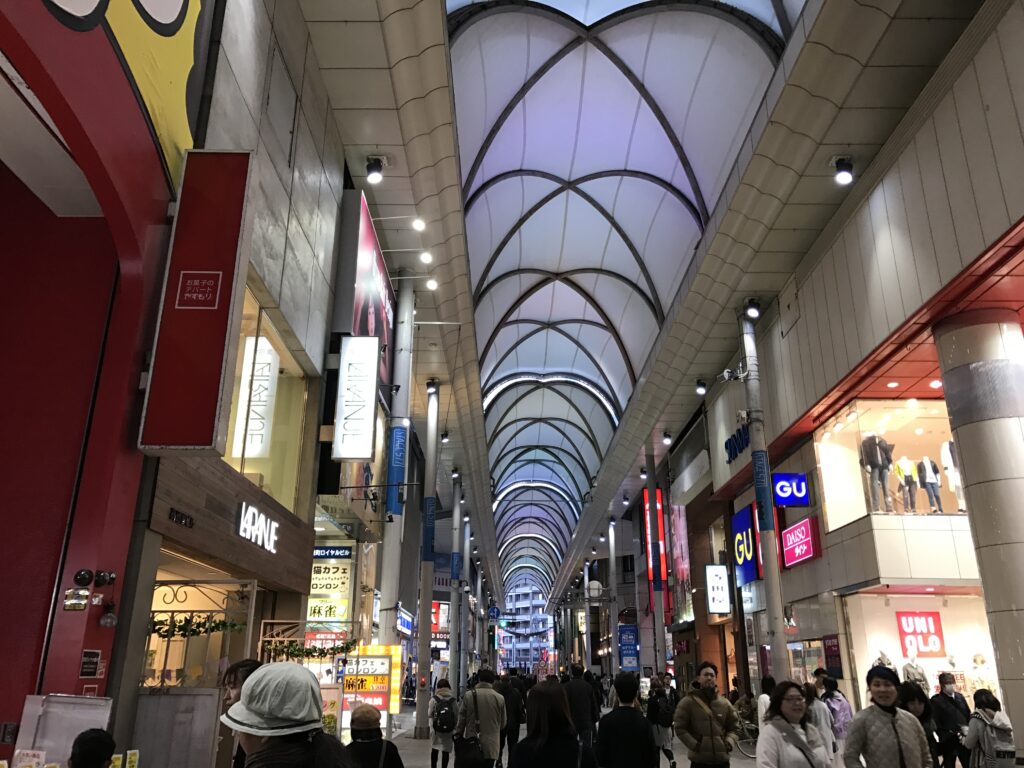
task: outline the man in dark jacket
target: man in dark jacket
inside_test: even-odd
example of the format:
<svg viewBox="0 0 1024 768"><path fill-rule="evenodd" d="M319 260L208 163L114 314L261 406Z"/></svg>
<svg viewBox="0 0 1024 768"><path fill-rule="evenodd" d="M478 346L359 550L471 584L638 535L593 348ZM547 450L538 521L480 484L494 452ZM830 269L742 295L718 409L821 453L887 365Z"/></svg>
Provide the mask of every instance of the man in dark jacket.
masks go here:
<svg viewBox="0 0 1024 768"><path fill-rule="evenodd" d="M960 745L961 734L965 736L970 716L970 710L964 696L956 690L955 678L951 673L945 672L939 675L940 692L931 698L932 710L936 731L939 741L939 752L942 762L942 768L954 768L958 757L963 768L969 768L970 752Z"/></svg>
<svg viewBox="0 0 1024 768"><path fill-rule="evenodd" d="M513 751L520 738L520 726L526 719L524 698L506 673L494 688L504 697L506 712L506 728L501 731L500 738L498 765L502 765L502 754L504 753L506 744L508 749L508 761L511 762Z"/></svg>
<svg viewBox="0 0 1024 768"><path fill-rule="evenodd" d="M659 764L659 753L656 747L652 728L644 714L634 706L639 689L639 678L632 672L621 672L615 677L614 686L619 705L600 719L596 756L600 768L657 768Z"/></svg>
<svg viewBox="0 0 1024 768"><path fill-rule="evenodd" d="M600 713L594 696L593 689L583 678L583 668L574 664L571 670L572 678L565 686L565 690L574 724L578 733L579 739L584 746L591 747L593 743L593 730L600 717Z"/></svg>

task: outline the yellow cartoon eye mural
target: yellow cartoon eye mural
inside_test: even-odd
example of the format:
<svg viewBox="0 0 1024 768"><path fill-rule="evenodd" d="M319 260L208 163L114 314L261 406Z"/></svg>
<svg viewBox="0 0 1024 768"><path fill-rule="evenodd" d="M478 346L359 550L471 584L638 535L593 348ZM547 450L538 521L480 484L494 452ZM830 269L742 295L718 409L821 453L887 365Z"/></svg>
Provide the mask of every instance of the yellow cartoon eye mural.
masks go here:
<svg viewBox="0 0 1024 768"><path fill-rule="evenodd" d="M66 26L84 33L101 24L118 51L126 72L140 98L161 153L172 189L176 187L185 150L194 146L198 130L215 0L42 0L51 13Z"/></svg>

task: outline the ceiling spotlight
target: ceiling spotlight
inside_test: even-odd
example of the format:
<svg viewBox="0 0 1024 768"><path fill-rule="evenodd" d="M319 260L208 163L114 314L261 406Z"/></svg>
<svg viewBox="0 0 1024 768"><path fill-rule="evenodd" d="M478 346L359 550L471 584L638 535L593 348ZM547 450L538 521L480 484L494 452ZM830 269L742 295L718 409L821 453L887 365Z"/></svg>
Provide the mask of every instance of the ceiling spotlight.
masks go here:
<svg viewBox="0 0 1024 768"><path fill-rule="evenodd" d="M438 281L434 278L429 278L426 282L426 288L432 291L437 290L438 286Z"/></svg>
<svg viewBox="0 0 1024 768"><path fill-rule="evenodd" d="M465 495L463 492L460 496L460 502L464 504L466 503L466 500Z"/></svg>
<svg viewBox="0 0 1024 768"><path fill-rule="evenodd" d="M749 298L746 302L744 311L747 317L751 319L759 319L761 312L760 302L755 298Z"/></svg>
<svg viewBox="0 0 1024 768"><path fill-rule="evenodd" d="M624 506L628 506L629 502L628 496L624 493L622 497L622 505Z"/></svg>
<svg viewBox="0 0 1024 768"><path fill-rule="evenodd" d="M592 547L592 551L591 549L592 555L596 555L597 553L596 547Z"/></svg>
<svg viewBox="0 0 1024 768"><path fill-rule="evenodd" d="M452 479L458 479L460 476L460 472L458 468L457 467L453 467L451 474Z"/></svg>
<svg viewBox="0 0 1024 768"><path fill-rule="evenodd" d="M426 391L428 395L432 394L436 394L438 390L438 383L437 379L432 379L427 380L426 387Z"/></svg>
<svg viewBox="0 0 1024 768"><path fill-rule="evenodd" d="M599 541L602 543L604 543L606 539L606 536L602 533L599 537Z"/></svg>
<svg viewBox="0 0 1024 768"><path fill-rule="evenodd" d="M474 547L473 552L474 556L476 554L478 554L478 548L476 547ZM479 561L476 562L479 564Z"/></svg>
<svg viewBox="0 0 1024 768"><path fill-rule="evenodd" d="M468 514L464 514L463 517L463 522L467 522L466 523L470 522L470 515Z"/></svg>
<svg viewBox="0 0 1024 768"><path fill-rule="evenodd" d="M834 161L835 176L834 177L836 183L843 186L849 185L854 180L852 159L848 157L836 157Z"/></svg>
<svg viewBox="0 0 1024 768"><path fill-rule="evenodd" d="M643 481L647 478L647 472L646 470L643 466L640 470L640 477Z"/></svg>
<svg viewBox="0 0 1024 768"><path fill-rule="evenodd" d="M891 381L886 384L887 388L894 389L898 387L899 383L896 381Z"/></svg>
<svg viewBox="0 0 1024 768"><path fill-rule="evenodd" d="M933 389L937 389L942 388L943 384L942 384L941 380L935 379L937 380L933 380L929 383L929 387Z"/></svg>
<svg viewBox="0 0 1024 768"><path fill-rule="evenodd" d="M441 442L442 444L446 444L448 443L450 439L448 431L443 431L441 435Z"/></svg>
<svg viewBox="0 0 1024 768"><path fill-rule="evenodd" d="M419 260L424 264L430 264L433 262L433 258L432 254L428 251L422 251L419 256Z"/></svg>
<svg viewBox="0 0 1024 768"><path fill-rule="evenodd" d="M672 437L670 432L667 431L663 432L662 440L663 444L667 446L671 445L672 441Z"/></svg>
<svg viewBox="0 0 1024 768"><path fill-rule="evenodd" d="M475 540L475 534L471 533L470 535L470 539L471 541Z"/></svg>
<svg viewBox="0 0 1024 768"><path fill-rule="evenodd" d="M614 528L616 524L616 519L612 516L609 521L609 525Z"/></svg>
<svg viewBox="0 0 1024 768"><path fill-rule="evenodd" d="M703 397L707 392L707 385L705 381L701 379L697 379L695 387L695 391L697 395Z"/></svg>
<svg viewBox="0 0 1024 768"><path fill-rule="evenodd" d="M411 223L412 228L418 232L423 232L426 228L426 223L422 218L416 217Z"/></svg>
<svg viewBox="0 0 1024 768"><path fill-rule="evenodd" d="M379 183L383 180L383 168L384 166L383 159L379 157L369 157L366 164L367 180L369 184L375 185Z"/></svg>

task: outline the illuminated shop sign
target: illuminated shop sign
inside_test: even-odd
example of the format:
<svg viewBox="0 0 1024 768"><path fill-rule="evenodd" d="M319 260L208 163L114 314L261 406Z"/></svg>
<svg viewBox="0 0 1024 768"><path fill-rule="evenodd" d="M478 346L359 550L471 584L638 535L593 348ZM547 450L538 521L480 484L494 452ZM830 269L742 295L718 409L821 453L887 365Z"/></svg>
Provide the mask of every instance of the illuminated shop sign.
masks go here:
<svg viewBox="0 0 1024 768"><path fill-rule="evenodd" d="M278 530L279 524L271 519L252 505L243 502L241 506L240 520L238 532L240 537L262 548L268 552L276 554L277 550Z"/></svg>
<svg viewBox="0 0 1024 768"><path fill-rule="evenodd" d="M272 434L274 407L281 359L267 338L250 336L245 339L239 398L239 406L236 411L232 452L232 457L265 458L269 455Z"/></svg>
<svg viewBox="0 0 1024 768"><path fill-rule="evenodd" d="M398 607L397 628L399 633L406 636L411 636L413 632L414 622L414 618L412 613L400 607Z"/></svg>
<svg viewBox="0 0 1024 768"><path fill-rule="evenodd" d="M732 613L727 565L709 564L705 567L706 582L707 608L708 614L727 614Z"/></svg>
<svg viewBox="0 0 1024 768"><path fill-rule="evenodd" d="M946 658L940 612L901 612L897 611L896 617L903 656L908 658L915 655L920 658Z"/></svg>
<svg viewBox="0 0 1024 768"><path fill-rule="evenodd" d="M746 423L736 430L737 431L725 441L724 446L727 456L726 464L731 464L742 453L750 446L749 426Z"/></svg>
<svg viewBox="0 0 1024 768"><path fill-rule="evenodd" d="M820 547L816 517L809 517L786 529L781 532L783 565L788 568L803 562L820 556Z"/></svg>
<svg viewBox="0 0 1024 768"><path fill-rule="evenodd" d="M671 616L672 605L671 592L668 588L668 555L666 549L665 525L661 489L656 489L655 520L651 520L648 490L645 486L643 493L643 506L647 552L647 573L651 600L654 601L654 590L664 591L664 602L667 615ZM658 565L655 568L654 555L655 546L659 552Z"/></svg>
<svg viewBox="0 0 1024 768"><path fill-rule="evenodd" d="M732 554L735 569L737 586L741 587L762 577L762 570L760 550L760 539L756 524L755 505L749 505L733 515L731 525L733 539Z"/></svg>
<svg viewBox="0 0 1024 768"><path fill-rule="evenodd" d="M802 473L773 473L772 482L774 501L777 506L794 507L804 507L810 505L807 475Z"/></svg>
<svg viewBox="0 0 1024 768"><path fill-rule="evenodd" d="M320 547L314 547L313 559L352 559L352 546L322 546Z"/></svg>
<svg viewBox="0 0 1024 768"><path fill-rule="evenodd" d="M332 457L335 461L373 460L376 417L379 347L380 341L376 336L349 337L342 338Z"/></svg>

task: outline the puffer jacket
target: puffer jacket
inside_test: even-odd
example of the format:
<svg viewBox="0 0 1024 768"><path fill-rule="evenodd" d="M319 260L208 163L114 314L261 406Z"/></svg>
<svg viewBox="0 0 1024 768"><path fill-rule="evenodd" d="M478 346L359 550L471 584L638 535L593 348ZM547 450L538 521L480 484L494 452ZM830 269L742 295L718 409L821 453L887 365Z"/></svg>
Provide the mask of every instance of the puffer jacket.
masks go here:
<svg viewBox="0 0 1024 768"><path fill-rule="evenodd" d="M827 768L831 764L832 754L826 747L819 729L809 722L801 726L794 726L780 717L774 717L761 728L757 739L756 768ZM799 744L803 745L804 749L800 748Z"/></svg>
<svg viewBox="0 0 1024 768"><path fill-rule="evenodd" d="M923 727L915 716L906 711L897 709L893 715L873 704L855 715L849 730L843 757L846 768L861 768L861 755L867 768L932 768L931 754Z"/></svg>
<svg viewBox="0 0 1024 768"><path fill-rule="evenodd" d="M674 722L676 734L687 748L690 762L702 764L727 764L739 738L738 718L732 705L725 698L718 696L709 703L698 692L692 691L682 698L675 711Z"/></svg>

